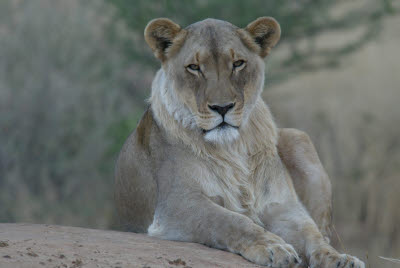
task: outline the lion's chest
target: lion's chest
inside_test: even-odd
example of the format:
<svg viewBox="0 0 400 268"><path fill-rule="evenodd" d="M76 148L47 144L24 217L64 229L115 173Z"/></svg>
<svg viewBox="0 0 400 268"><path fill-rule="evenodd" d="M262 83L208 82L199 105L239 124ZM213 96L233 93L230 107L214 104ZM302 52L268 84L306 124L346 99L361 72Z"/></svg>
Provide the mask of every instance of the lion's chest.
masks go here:
<svg viewBox="0 0 400 268"><path fill-rule="evenodd" d="M271 179L272 175L277 173L271 156L265 155L261 158L244 158L239 155L234 155L233 157L201 161L201 171L200 176L196 176L203 193L216 203L230 210L243 213L249 210L255 211L259 210L260 205L266 201L265 196L268 190L266 186Z"/></svg>

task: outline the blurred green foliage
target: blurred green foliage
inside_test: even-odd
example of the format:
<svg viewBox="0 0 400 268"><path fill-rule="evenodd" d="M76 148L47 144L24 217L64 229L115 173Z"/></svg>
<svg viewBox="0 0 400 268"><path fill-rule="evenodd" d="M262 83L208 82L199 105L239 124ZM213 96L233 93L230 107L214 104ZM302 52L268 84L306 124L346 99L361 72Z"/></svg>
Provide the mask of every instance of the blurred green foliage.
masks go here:
<svg viewBox="0 0 400 268"><path fill-rule="evenodd" d="M350 53L358 49L378 34L381 19L384 15L396 12L392 5L392 0L377 0L375 5L367 4L350 8L339 16L332 14L332 9L340 2L325 0L282 0L278 1L250 0L246 1L238 0L223 1L219 0L178 1L174 0L151 1L141 0L134 1L128 0L106 0L117 8L117 18L125 22L127 26L139 35L140 42L145 42L141 36L145 27L150 20L160 17L167 17L184 27L198 21L208 18L214 18L228 21L240 27L244 27L259 16L271 16L278 20L282 29L280 44L287 44L290 48L291 53L278 64L274 65L274 72L269 74L268 83L274 83L286 80L292 76L313 69L329 67L337 67L339 63L339 57ZM362 35L351 41L329 50L316 48L315 39L318 35L329 31L353 29L364 25L365 29ZM128 46L126 52L136 60L154 67L159 63L143 51L141 46ZM322 58L317 64L310 60L310 55L318 55ZM304 40L308 45L304 48Z"/></svg>
<svg viewBox="0 0 400 268"><path fill-rule="evenodd" d="M275 1L253 0L244 1L238 0L222 1L212 0L178 1L170 0L166 0L154 2L143 0L134 1L126 0L107 0L118 8L119 16L124 19L131 28L138 31L142 31L148 22L152 19L159 17L166 17L170 18L184 27L192 23L208 18L215 18L228 21L240 27L244 27L256 18L263 16L271 16L276 18L281 24L283 30L283 40L315 33L330 23L328 10L335 2L327 0L297 1L287 0Z"/></svg>

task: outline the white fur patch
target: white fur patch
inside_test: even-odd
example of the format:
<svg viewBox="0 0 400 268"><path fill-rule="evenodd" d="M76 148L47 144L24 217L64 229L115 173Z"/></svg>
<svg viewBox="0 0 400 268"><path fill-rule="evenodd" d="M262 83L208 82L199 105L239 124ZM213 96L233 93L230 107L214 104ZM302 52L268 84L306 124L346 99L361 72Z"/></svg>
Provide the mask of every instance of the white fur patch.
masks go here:
<svg viewBox="0 0 400 268"><path fill-rule="evenodd" d="M185 105L181 102L173 89L174 85L170 83L168 83L164 72L158 72L156 78L153 82L153 87L156 91L158 89L162 97L161 99L167 110L169 114L173 116L175 120L181 124L186 128L192 129L196 127L195 117Z"/></svg>
<svg viewBox="0 0 400 268"><path fill-rule="evenodd" d="M156 237L161 237L164 233L164 229L159 222L155 216L152 223L148 228L148 235Z"/></svg>
<svg viewBox="0 0 400 268"><path fill-rule="evenodd" d="M183 235L181 231L173 228L168 228L172 226L170 226L164 222L161 221L157 212L156 210L153 220L152 224L149 226L148 231L148 235L150 236L157 237L162 239L171 240L186 241L189 239Z"/></svg>
<svg viewBox="0 0 400 268"><path fill-rule="evenodd" d="M207 132L204 137L206 141L216 144L227 144L231 143L239 138L239 133L238 129L228 126L224 126L226 127L218 128L218 127L214 129Z"/></svg>

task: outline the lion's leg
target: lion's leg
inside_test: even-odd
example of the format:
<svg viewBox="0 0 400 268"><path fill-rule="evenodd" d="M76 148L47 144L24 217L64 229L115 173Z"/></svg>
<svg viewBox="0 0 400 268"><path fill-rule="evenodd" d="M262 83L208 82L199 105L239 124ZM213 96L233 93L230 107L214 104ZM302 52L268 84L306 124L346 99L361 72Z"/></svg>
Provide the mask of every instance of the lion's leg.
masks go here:
<svg viewBox="0 0 400 268"><path fill-rule="evenodd" d="M232 211L218 205L202 193L201 188L193 183L194 169L184 168L180 170L175 165L167 164L160 174L159 189L163 189L159 196L153 222L148 230L149 235L165 239L201 243L216 248L225 249L238 254L255 263L272 267L285 267L301 262L292 246L288 244L278 236L264 230L264 228L256 224L248 217ZM172 174L173 180L167 180L163 174Z"/></svg>
<svg viewBox="0 0 400 268"><path fill-rule="evenodd" d="M293 187L292 182L284 168L283 164L277 155L274 162L270 159L266 160L283 172L274 173L275 176L269 178L268 190L265 196L265 202L259 215L267 230L281 237L288 243L292 245L301 256L303 256L308 265L313 268L321 267L328 268L365 268L364 263L355 257L345 254L341 254L327 243L316 224L299 200Z"/></svg>
<svg viewBox="0 0 400 268"><path fill-rule="evenodd" d="M341 254L332 247L328 243L323 237L315 223L305 210L296 197L295 193L289 194L283 190L285 188L279 187L276 188L272 187L270 192L279 191L281 192L273 198L269 199L262 214L262 220L267 230L283 238L288 243L290 243L303 258L308 266L314 268L320 267L329 268L365 268L364 263L357 258L346 254ZM291 184L289 178L287 183ZM284 194L285 199L281 198Z"/></svg>
<svg viewBox="0 0 400 268"><path fill-rule="evenodd" d="M332 199L331 184L329 178L322 165L315 149L308 135L300 130L292 129L280 129L278 148L280 156L291 176L297 194L324 236L329 241L331 234L331 209Z"/></svg>

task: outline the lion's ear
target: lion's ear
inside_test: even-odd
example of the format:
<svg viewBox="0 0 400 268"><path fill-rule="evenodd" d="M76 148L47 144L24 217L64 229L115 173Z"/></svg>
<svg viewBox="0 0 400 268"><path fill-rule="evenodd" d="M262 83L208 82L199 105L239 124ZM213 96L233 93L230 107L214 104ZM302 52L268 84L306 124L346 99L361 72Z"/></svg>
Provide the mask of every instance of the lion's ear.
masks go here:
<svg viewBox="0 0 400 268"><path fill-rule="evenodd" d="M168 19L164 18L158 18L160 19L155 19L149 22L145 29L144 34L145 39L147 43L153 51L156 57L162 61L166 60L167 56L168 49L175 43L176 43L182 39L182 32L184 32L179 25Z"/></svg>
<svg viewBox="0 0 400 268"><path fill-rule="evenodd" d="M266 57L269 53L272 47L274 47L278 42L280 38L281 32L280 26L278 22L274 18L268 17L260 17L254 21L247 25L247 26L244 30L249 34L252 39L253 44L248 44L250 47L254 48L254 42L258 47L257 51L262 58ZM249 40L244 40L247 44Z"/></svg>

